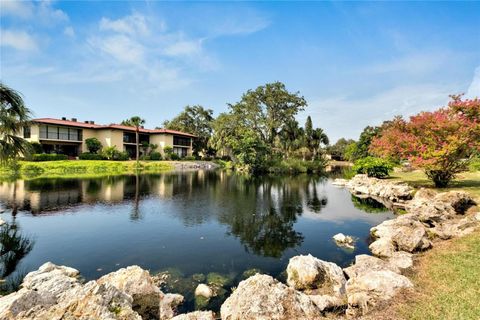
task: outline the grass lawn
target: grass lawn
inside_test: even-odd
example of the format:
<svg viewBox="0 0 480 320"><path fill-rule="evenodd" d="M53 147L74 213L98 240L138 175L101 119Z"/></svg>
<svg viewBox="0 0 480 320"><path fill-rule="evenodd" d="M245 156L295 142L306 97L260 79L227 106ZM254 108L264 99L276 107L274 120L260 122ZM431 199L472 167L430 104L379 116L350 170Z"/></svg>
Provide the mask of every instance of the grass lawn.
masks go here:
<svg viewBox="0 0 480 320"><path fill-rule="evenodd" d="M452 181L450 185L446 188L439 189L435 189L433 183L427 179L426 175L421 171L414 171L410 172L392 173L392 178L397 180L401 180L406 182L412 186L418 188L422 187L434 189L440 192L448 191L453 190L460 190L468 192L475 198L478 203L480 203L480 171L472 172L466 172L459 174L456 179Z"/></svg>
<svg viewBox="0 0 480 320"><path fill-rule="evenodd" d="M124 174L139 172L165 172L173 169L173 165L169 162L157 161L140 161L140 167L137 171L136 161L117 161L95 160L66 160L62 161L26 162L19 162L20 168L20 176L25 179L42 178L63 178L86 177L96 177L100 176ZM0 167L0 180L5 180L11 178L13 173L9 168L4 167Z"/></svg>
<svg viewBox="0 0 480 320"><path fill-rule="evenodd" d="M401 301L380 313L379 318L402 319L480 319L480 228L473 233L464 237L435 243L433 249L421 254L418 258L412 278L415 285L415 293L408 295ZM436 191L459 190L468 191L480 204L480 172L462 172L449 188L440 189ZM428 181L423 173L416 171L407 173L395 173L393 178L405 181L413 186L433 188L432 184Z"/></svg>

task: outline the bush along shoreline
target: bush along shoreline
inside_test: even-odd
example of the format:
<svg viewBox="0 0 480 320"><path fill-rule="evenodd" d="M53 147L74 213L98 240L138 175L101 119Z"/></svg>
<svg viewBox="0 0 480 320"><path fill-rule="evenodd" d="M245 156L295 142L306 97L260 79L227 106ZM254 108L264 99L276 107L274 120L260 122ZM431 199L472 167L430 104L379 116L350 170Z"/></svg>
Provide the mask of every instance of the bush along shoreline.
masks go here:
<svg viewBox="0 0 480 320"><path fill-rule="evenodd" d="M240 282L221 306L219 314L209 311L198 311L177 315L177 308L184 300L183 295L172 293L165 294L160 290L161 276L153 275L137 266L130 266L83 284L79 280L79 271L72 268L46 263L37 270L28 274L23 280L22 289L0 298L0 319L45 319L55 315L73 312L82 317L132 320L149 319L243 319L248 320L273 318L281 320L296 319L342 318L346 316L356 318L373 312L400 293L413 290L414 286L410 278L416 254L429 249L439 241L462 236L472 232L479 226L480 214L471 197L466 192L454 191L439 193L429 190L421 189L414 194L414 189L405 184L358 175L350 181L339 180L336 184L346 186L352 193L384 197L390 201L403 203L407 213L386 221L371 229L371 235L374 241L369 247L373 255L357 255L352 265L343 269L334 263L321 260L309 255L301 255L290 258L286 271L287 279L285 284L269 276L257 273ZM215 289L205 284L199 284L194 293L208 300L215 295Z"/></svg>

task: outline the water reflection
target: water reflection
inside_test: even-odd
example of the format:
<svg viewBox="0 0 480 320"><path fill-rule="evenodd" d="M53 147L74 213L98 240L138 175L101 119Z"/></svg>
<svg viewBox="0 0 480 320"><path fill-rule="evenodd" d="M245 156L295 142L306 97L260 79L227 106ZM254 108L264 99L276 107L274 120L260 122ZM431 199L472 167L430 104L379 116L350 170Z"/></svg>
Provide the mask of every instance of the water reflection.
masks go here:
<svg viewBox="0 0 480 320"><path fill-rule="evenodd" d="M256 268L276 276L284 271L289 257L301 253L310 253L322 259L332 261L344 266L357 254L368 252L368 241L360 241L353 252L347 252L338 248L332 240L334 233L342 232L366 240L371 227L392 215L381 204L362 199L352 198L348 191L334 187L326 177L305 175L290 177L266 176L259 177L239 175L225 171L197 171L144 175L132 175L82 179L48 179L20 180L0 183L0 203L15 215L11 219L17 228L9 231L11 236L26 239L25 234L35 236L35 249L32 243L23 241L23 250L18 250L15 259L6 261L4 270L24 269L28 272L49 261L78 268L86 279L93 279L124 266L136 264L154 271L177 267L187 278L198 273L216 272L229 275L230 279L238 279L246 269ZM22 226L22 236L18 231L18 225ZM364 212L378 212L375 216Z"/></svg>
<svg viewBox="0 0 480 320"><path fill-rule="evenodd" d="M34 242L27 237L21 234L18 226L14 223L4 223L0 228L0 294L10 292L17 289L23 277L23 274L19 274L14 277L10 277L16 270L19 263L33 248Z"/></svg>

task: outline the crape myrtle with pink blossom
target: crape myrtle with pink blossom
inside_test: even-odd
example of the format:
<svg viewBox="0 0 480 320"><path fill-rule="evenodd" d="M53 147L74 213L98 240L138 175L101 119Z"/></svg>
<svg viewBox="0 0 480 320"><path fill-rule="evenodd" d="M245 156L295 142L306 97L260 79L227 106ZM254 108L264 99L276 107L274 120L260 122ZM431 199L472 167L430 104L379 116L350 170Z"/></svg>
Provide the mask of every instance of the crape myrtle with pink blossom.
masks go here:
<svg viewBox="0 0 480 320"><path fill-rule="evenodd" d="M467 170L469 160L480 152L480 99L463 99L461 95L452 95L448 106L432 112L422 112L413 116L408 121L398 116L382 130L379 136L375 137L370 146L370 152L376 155L396 160L408 160L413 167L424 170L428 178L432 180L436 187L445 187L454 178L457 173Z"/></svg>

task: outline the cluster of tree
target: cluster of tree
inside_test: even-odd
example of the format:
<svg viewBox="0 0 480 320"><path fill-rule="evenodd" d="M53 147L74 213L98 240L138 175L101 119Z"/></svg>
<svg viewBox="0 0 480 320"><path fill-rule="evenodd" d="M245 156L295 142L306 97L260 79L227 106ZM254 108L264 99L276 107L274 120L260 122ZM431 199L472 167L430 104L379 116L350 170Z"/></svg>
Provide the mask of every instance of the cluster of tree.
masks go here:
<svg viewBox="0 0 480 320"><path fill-rule="evenodd" d="M462 95L453 95L447 107L431 112L422 112L405 121L402 117L397 117L382 128L381 133L374 137L369 148L370 153L398 162L407 159L414 167L423 169L427 176L434 182L437 187L444 187L459 173L468 169L469 160L478 155L480 151L480 99L462 99Z"/></svg>
<svg viewBox="0 0 480 320"><path fill-rule="evenodd" d="M248 90L237 103L228 105L228 112L222 113L215 119L212 110L206 109L201 106L187 106L183 112L173 119L164 123L165 128L193 133L198 137L193 146L194 155L213 156L227 156L232 159L237 166L253 171L264 169L268 162L277 159L288 159L293 157L305 160L315 160L321 156L321 147L328 144L328 138L321 128L314 128L310 117L308 117L304 127L300 126L295 117L307 106L307 102L298 92L294 93L289 92L283 83L276 82L260 86L254 90Z"/></svg>

